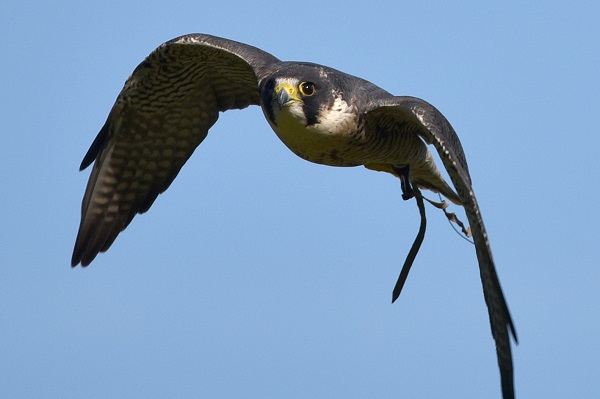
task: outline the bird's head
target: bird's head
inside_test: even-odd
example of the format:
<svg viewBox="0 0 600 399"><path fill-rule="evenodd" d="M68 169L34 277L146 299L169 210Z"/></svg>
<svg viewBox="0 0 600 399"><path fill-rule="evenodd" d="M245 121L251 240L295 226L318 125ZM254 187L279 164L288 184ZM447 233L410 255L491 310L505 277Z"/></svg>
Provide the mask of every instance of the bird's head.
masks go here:
<svg viewBox="0 0 600 399"><path fill-rule="evenodd" d="M336 70L315 64L294 63L283 63L277 71L263 80L260 85L261 105L264 113L272 128L285 145L301 157L312 162L336 165L344 165L355 164L344 159L339 153L339 148L346 148L349 142L359 129L359 105L360 97L355 90L355 83L357 79Z"/></svg>
<svg viewBox="0 0 600 399"><path fill-rule="evenodd" d="M281 118L288 119L306 127L314 125L320 122L326 112L334 102L334 82L328 79L327 75L322 66L307 64L293 63L270 76L262 83L261 90L262 107L271 124L278 126L281 122Z"/></svg>

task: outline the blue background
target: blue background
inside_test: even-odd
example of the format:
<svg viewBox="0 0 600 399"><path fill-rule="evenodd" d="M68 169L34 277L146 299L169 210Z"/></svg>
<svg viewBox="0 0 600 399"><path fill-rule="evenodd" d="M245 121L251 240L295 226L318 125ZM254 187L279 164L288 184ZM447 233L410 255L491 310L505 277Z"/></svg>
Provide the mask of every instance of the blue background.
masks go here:
<svg viewBox="0 0 600 399"><path fill-rule="evenodd" d="M204 32L252 44L282 59L318 62L367 79L393 93L422 97L440 109L456 128L465 149L500 276L521 342L513 351L518 398L600 398L599 194L600 7L596 1L550 2L362 2L310 1L302 2L8 1L0 5L0 110L2 141L0 148L0 387L5 397L74 397L457 398L500 398L499 374L473 247L452 231L442 213L430 207L428 233L399 302L390 305L391 291L419 224L415 203L401 201L399 183L390 176L360 168L331 168L307 163L289 152L271 131L258 107L224 113L171 187L146 215L138 216L107 253L99 256L87 270L68 266L79 221L80 204L89 172L78 173L78 166L129 74L158 44L185 33Z"/></svg>

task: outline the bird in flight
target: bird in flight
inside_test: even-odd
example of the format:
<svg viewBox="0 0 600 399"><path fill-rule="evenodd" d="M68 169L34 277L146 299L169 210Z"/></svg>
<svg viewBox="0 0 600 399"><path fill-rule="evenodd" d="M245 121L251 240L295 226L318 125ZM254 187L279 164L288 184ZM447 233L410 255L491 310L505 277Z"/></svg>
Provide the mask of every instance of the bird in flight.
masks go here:
<svg viewBox="0 0 600 399"><path fill-rule="evenodd" d="M81 219L72 258L72 265L88 266L98 253L106 251L137 214L146 212L158 196L168 188L182 167L216 122L220 112L259 105L272 129L288 148L302 158L315 163L333 166L362 166L395 175L400 180L403 200L415 198L421 215L421 228L406 260L393 293L393 301L398 297L423 238L425 230L425 211L421 189L433 190L464 209L469 223L479 265L484 297L495 342L504 399L514 399L513 368L509 333L517 341L516 334L494 265L489 241L473 189L465 155L458 137L447 119L432 105L415 97L395 96L367 81L328 67L312 63L282 61L258 48L231 40L203 34L190 34L168 41L157 48L138 66L127 80L106 121L82 161L80 171L94 163L82 202ZM454 189L444 180L427 146L435 148L453 184Z"/></svg>

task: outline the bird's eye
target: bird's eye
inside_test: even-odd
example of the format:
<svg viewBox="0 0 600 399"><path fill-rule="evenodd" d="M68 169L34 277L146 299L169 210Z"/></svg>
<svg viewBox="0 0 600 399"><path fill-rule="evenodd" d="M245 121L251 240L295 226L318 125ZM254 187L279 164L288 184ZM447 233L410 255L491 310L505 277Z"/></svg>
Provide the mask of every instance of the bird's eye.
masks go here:
<svg viewBox="0 0 600 399"><path fill-rule="evenodd" d="M307 96L311 96L313 95L315 91L315 87L313 83L307 82L301 82L299 86L299 90L302 95Z"/></svg>

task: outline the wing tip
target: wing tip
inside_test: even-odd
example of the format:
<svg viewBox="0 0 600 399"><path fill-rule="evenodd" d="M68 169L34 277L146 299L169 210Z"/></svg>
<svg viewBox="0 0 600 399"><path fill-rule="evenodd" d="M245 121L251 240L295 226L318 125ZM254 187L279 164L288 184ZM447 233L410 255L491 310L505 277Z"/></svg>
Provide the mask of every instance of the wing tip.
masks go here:
<svg viewBox="0 0 600 399"><path fill-rule="evenodd" d="M509 370L507 370L503 373L501 373L501 377L502 395L503 399L515 399L514 379L513 372L512 368Z"/></svg>
<svg viewBox="0 0 600 399"><path fill-rule="evenodd" d="M74 268L80 265L85 268L90 264L97 255L99 251L95 251L87 249L81 243L80 237L77 238L73 252L71 260L71 267Z"/></svg>

